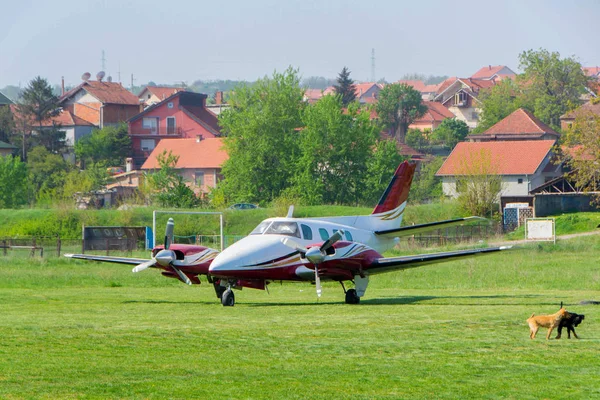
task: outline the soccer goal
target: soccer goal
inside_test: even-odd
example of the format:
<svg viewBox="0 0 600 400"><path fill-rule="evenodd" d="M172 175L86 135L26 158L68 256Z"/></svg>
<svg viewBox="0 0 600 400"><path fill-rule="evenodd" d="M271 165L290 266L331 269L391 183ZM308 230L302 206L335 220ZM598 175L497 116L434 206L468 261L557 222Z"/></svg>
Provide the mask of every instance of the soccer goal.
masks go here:
<svg viewBox="0 0 600 400"><path fill-rule="evenodd" d="M215 216L219 216L219 235L195 235L198 237L203 237L214 236L218 237L220 251L223 251L224 247L224 232L223 228L224 224L223 219L223 212L205 212L183 211L154 210L153 213L153 225L152 225L154 237L150 246L153 247L158 237L156 223L157 215L163 214L172 215L181 214L198 215ZM177 221L175 221L175 233L177 230Z"/></svg>

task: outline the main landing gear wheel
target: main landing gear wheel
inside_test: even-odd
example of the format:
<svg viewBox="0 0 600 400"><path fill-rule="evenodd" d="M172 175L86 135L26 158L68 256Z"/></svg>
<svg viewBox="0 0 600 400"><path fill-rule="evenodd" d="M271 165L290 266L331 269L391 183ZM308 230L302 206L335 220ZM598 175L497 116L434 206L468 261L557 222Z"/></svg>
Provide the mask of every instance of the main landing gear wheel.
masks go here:
<svg viewBox="0 0 600 400"><path fill-rule="evenodd" d="M228 289L224 291L222 295L221 300L223 306L230 306L230 307L234 306L235 302L235 297L233 291L230 289Z"/></svg>
<svg viewBox="0 0 600 400"><path fill-rule="evenodd" d="M345 299L345 303L348 304L359 304L360 300L360 298L357 294L355 289L348 289L346 292Z"/></svg>

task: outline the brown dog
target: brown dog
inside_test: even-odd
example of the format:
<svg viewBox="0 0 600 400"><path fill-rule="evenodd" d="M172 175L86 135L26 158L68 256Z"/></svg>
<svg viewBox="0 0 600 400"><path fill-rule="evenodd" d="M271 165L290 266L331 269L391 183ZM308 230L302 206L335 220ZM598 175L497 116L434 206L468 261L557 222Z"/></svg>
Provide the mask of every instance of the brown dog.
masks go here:
<svg viewBox="0 0 600 400"><path fill-rule="evenodd" d="M564 309L561 301L561 307L559 311L553 314L549 315L544 315L536 316L533 313L530 318L527 319L530 329L530 338L534 339L539 328L541 327L548 328L548 332L546 338L548 340L554 328L558 327L562 319L568 316L569 313Z"/></svg>

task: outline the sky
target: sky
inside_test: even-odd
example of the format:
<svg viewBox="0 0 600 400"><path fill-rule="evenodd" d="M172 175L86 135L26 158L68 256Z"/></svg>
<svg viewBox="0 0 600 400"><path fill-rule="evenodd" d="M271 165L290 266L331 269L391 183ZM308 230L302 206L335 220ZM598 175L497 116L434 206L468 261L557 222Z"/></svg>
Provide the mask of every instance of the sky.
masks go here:
<svg viewBox="0 0 600 400"><path fill-rule="evenodd" d="M132 75L136 86L152 81L161 84L191 83L197 80L231 79L252 81L291 66L298 69L302 77L321 76L334 79L344 66L348 66L355 81L369 81L372 74L372 50L375 49L375 78L393 82L408 73L467 77L486 65L506 65L515 71L519 70L518 55L525 50L542 48L560 53L563 58L573 56L585 66L600 66L600 46L596 43L600 33L600 0L582 0L570 2L562 0L454 0L411 0L229 0L225 1L185 0L0 0L0 88L9 85L25 85L38 74L53 84L59 84L63 76L67 85L79 85L83 72L90 72L93 78L102 68L102 51L107 75L129 87Z"/></svg>

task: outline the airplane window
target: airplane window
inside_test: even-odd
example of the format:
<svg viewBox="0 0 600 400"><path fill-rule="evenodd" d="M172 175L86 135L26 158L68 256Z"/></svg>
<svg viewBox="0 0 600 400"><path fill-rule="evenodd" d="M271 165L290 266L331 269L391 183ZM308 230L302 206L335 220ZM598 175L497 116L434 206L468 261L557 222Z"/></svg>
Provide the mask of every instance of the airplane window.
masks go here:
<svg viewBox="0 0 600 400"><path fill-rule="evenodd" d="M271 223L271 221L263 221L249 234L252 235L262 235L267 229Z"/></svg>
<svg viewBox="0 0 600 400"><path fill-rule="evenodd" d="M297 223L293 222L275 221L268 228L264 234L278 234L283 235L294 236L300 238L300 234Z"/></svg>
<svg viewBox="0 0 600 400"><path fill-rule="evenodd" d="M304 239L307 240L312 240L313 237L312 230L309 226L302 224L301 223L301 227Z"/></svg>
<svg viewBox="0 0 600 400"><path fill-rule="evenodd" d="M327 231L325 229L321 228L319 228L319 233L321 237L322 240L326 240L329 239L329 235Z"/></svg>
<svg viewBox="0 0 600 400"><path fill-rule="evenodd" d="M345 231L345 236L348 242L349 241L353 241L353 238L350 232L349 231Z"/></svg>

